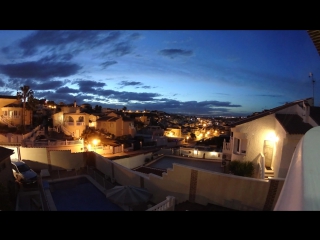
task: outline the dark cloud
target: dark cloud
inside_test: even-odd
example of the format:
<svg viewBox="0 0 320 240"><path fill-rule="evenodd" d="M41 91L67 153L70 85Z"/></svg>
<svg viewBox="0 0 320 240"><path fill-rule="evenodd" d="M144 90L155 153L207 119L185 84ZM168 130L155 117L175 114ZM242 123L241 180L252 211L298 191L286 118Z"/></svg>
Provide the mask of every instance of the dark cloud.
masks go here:
<svg viewBox="0 0 320 240"><path fill-rule="evenodd" d="M0 87L5 87L6 84L5 81L4 82L1 78L0 81Z"/></svg>
<svg viewBox="0 0 320 240"><path fill-rule="evenodd" d="M81 80L83 81L79 81L75 82L79 85L79 91L83 93L92 93L96 94L98 87L98 89L103 87L107 85L104 83L94 81L86 80Z"/></svg>
<svg viewBox="0 0 320 240"><path fill-rule="evenodd" d="M100 64L100 67L101 65L103 69L104 69L112 65L117 64L117 61L106 61Z"/></svg>
<svg viewBox="0 0 320 240"><path fill-rule="evenodd" d="M75 89L67 87L60 87L62 88L58 88L55 92L60 95L62 94L66 94L77 93L80 91L77 89Z"/></svg>
<svg viewBox="0 0 320 240"><path fill-rule="evenodd" d="M61 31L57 30L40 30L42 31L37 31L31 34L25 38L19 43L19 47L22 51L22 56L26 57L34 55L39 53L45 48L47 52L63 51L67 51L71 53L78 53L86 49L92 49L107 43L111 43L118 40L121 35L120 31L110 31L88 30L70 30L72 31L65 30Z"/></svg>
<svg viewBox="0 0 320 240"><path fill-rule="evenodd" d="M47 63L39 61L35 62L27 62L12 64L0 65L0 73L4 74L10 78L20 78L25 79L29 78L33 79L44 80L50 79L56 77L65 77L73 75L77 73L81 68L79 65L71 63L65 62Z"/></svg>
<svg viewBox="0 0 320 240"><path fill-rule="evenodd" d="M122 81L119 83L117 84L123 87L130 86L139 86L143 85L141 82L131 81L132 82L128 81Z"/></svg>
<svg viewBox="0 0 320 240"><path fill-rule="evenodd" d="M128 54L132 52L133 48L130 44L131 43L125 42L120 42L122 43L118 43L114 45L113 49L108 52L108 53L117 57L120 57Z"/></svg>
<svg viewBox="0 0 320 240"><path fill-rule="evenodd" d="M174 49L165 49L160 51L159 50L159 54L164 56L169 57L172 59L176 57L183 56L191 56L193 53L194 52L190 50Z"/></svg>

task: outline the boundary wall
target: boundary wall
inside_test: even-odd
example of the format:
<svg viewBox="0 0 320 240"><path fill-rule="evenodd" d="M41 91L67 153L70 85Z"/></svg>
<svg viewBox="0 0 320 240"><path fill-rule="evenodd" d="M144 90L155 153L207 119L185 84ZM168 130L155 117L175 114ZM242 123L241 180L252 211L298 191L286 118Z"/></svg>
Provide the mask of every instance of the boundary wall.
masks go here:
<svg viewBox="0 0 320 240"><path fill-rule="evenodd" d="M284 179L275 178L261 179L242 177L229 174L219 173L191 167L181 164L173 164L173 168L168 168L167 173L163 173L162 176L151 174L146 174L131 170L131 169L144 164L146 158L152 158L151 153L137 155L132 157L114 160L111 160L94 152L71 152L71 150L56 150L49 148L34 148L18 147L20 156L30 167L39 172L43 169L55 170L66 169L64 170L74 169L76 170L90 165L102 173L106 178L110 178L112 182L116 182L121 185L131 185L148 189L153 194L151 201L157 204L163 201L169 196L174 196L177 204L183 202L188 201L205 205L209 203L241 211L272 211L278 198L284 182Z"/></svg>

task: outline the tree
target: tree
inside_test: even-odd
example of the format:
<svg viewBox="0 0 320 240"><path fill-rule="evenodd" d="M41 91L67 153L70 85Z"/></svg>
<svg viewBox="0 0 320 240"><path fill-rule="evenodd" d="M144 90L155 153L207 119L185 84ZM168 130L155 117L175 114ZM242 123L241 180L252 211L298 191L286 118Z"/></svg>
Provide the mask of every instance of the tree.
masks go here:
<svg viewBox="0 0 320 240"><path fill-rule="evenodd" d="M18 100L22 100L23 104L22 120L23 124L23 132L25 132L25 115L26 103L29 98L32 99L33 99L34 92L33 91L29 86L25 85L22 87L20 87L20 91L17 92L17 98Z"/></svg>
<svg viewBox="0 0 320 240"><path fill-rule="evenodd" d="M102 106L100 106L96 105L94 109L96 113L101 113L102 109Z"/></svg>
<svg viewBox="0 0 320 240"><path fill-rule="evenodd" d="M125 106L121 109L124 111L128 110L127 109L127 107Z"/></svg>

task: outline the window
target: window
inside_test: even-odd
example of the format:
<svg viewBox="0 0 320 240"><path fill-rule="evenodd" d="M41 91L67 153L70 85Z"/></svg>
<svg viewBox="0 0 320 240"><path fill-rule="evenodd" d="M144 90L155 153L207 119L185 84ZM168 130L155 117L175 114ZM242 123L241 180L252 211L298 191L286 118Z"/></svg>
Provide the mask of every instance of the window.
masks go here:
<svg viewBox="0 0 320 240"><path fill-rule="evenodd" d="M233 153L238 154L246 155L244 154L246 154L247 146L247 139L244 139L234 138L234 140Z"/></svg>
<svg viewBox="0 0 320 240"><path fill-rule="evenodd" d="M20 111L18 111L14 110L13 112L13 116L14 118L18 118L20 115Z"/></svg>
<svg viewBox="0 0 320 240"><path fill-rule="evenodd" d="M7 116L8 114L8 112L7 111L3 111L4 116Z"/></svg>
<svg viewBox="0 0 320 240"><path fill-rule="evenodd" d="M85 117L81 116L78 118L78 122L84 122L84 118Z"/></svg>

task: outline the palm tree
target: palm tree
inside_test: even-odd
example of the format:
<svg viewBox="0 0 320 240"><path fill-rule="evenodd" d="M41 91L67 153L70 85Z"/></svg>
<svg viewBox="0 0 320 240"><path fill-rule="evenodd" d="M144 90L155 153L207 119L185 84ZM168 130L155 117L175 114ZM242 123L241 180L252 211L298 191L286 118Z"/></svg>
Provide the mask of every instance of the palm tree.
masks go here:
<svg viewBox="0 0 320 240"><path fill-rule="evenodd" d="M23 133L25 130L25 115L26 103L27 99L31 98L33 99L34 92L33 91L29 86L25 85L22 87L20 87L20 91L17 92L17 98L18 100L22 99L23 103L23 111L22 115L23 127Z"/></svg>

